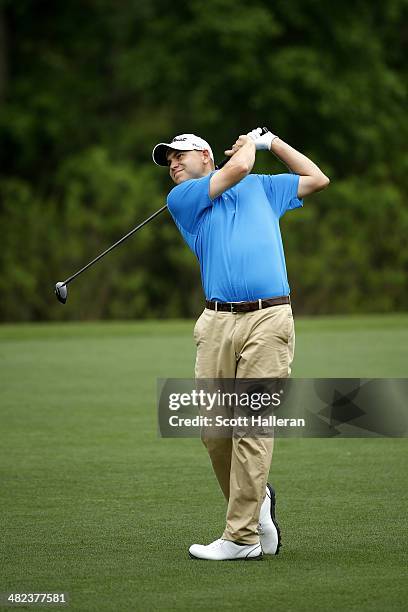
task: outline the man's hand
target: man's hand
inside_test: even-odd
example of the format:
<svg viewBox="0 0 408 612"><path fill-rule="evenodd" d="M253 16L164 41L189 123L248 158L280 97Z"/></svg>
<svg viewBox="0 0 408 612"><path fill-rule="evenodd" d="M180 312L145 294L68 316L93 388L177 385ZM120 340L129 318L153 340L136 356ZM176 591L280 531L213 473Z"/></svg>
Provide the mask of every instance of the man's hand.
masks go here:
<svg viewBox="0 0 408 612"><path fill-rule="evenodd" d="M225 151L226 155L231 158L222 168L213 174L210 180L210 186L209 193L212 200L247 176L252 170L255 160L255 156L256 150L254 141L246 135L241 135L230 149Z"/></svg>
<svg viewBox="0 0 408 612"><path fill-rule="evenodd" d="M271 145L273 140L279 137L269 131L264 134L262 128L257 127L246 135L255 142L256 150L271 150Z"/></svg>
<svg viewBox="0 0 408 612"><path fill-rule="evenodd" d="M231 149L225 151L225 154L230 157L234 155L240 149L245 146L247 146L247 148L251 148L254 144L254 140L247 135L240 135L239 137L231 148Z"/></svg>

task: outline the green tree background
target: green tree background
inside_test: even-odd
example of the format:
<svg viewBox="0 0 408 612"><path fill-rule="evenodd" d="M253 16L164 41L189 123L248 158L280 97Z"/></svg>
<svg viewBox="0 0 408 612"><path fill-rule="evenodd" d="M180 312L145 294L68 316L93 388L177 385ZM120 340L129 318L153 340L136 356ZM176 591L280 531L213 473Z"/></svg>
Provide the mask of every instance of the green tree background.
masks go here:
<svg viewBox="0 0 408 612"><path fill-rule="evenodd" d="M408 164L407 76L408 0L326 2L322 0L180 0L177 4L160 0L68 0L62 4L45 0L1 0L0 7L0 220L1 224L0 275L0 321L193 316L203 308L198 266L166 212L74 284L65 309L53 297L53 284L71 274L163 204L171 185L166 171L153 165L150 152L156 143L182 132L197 132L213 144L217 159L239 134L263 124L318 163L331 179L330 189L306 199L304 209L284 216L282 227L295 311L303 314L401 311L408 308L408 209L406 203ZM259 172L282 172L286 169L270 155L260 153L255 170Z"/></svg>

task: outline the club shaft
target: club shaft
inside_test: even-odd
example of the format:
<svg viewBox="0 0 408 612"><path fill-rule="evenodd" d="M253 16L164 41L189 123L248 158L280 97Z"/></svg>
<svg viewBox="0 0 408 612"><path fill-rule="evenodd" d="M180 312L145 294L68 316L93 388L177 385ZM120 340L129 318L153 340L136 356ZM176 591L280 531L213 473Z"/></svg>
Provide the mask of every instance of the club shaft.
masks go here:
<svg viewBox="0 0 408 612"><path fill-rule="evenodd" d="M216 169L218 170L222 168L231 158L232 157L225 157L220 163L216 165Z"/></svg>
<svg viewBox="0 0 408 612"><path fill-rule="evenodd" d="M119 240L104 251L96 257L90 262L70 277L63 281L63 285L67 285L78 276L97 262L107 254L121 244L136 232L165 210L167 209L167 204L154 213L149 217L129 232Z"/></svg>

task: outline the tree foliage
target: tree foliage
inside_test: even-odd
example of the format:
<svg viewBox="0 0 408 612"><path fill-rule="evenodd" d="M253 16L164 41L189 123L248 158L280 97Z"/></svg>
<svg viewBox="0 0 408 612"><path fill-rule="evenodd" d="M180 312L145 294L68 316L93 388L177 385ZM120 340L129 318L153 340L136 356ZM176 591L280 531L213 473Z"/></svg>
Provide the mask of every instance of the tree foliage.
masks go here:
<svg viewBox="0 0 408 612"><path fill-rule="evenodd" d="M171 185L165 170L154 166L150 157L154 144L182 132L196 132L211 142L218 159L237 135L263 124L320 164L332 180L329 190L306 199L303 210L287 214L282 224L288 267L296 311L306 313L404 310L408 307L407 259L408 214L405 199L408 165L407 78L408 0L326 2L322 0L206 0L182 0L176 5L160 0L71 0L64 3L3 0L0 4L0 212L2 235L0 290L0 319L21 321L69 318L113 318L191 316L201 309L202 297L197 264L166 212L75 283L68 308L62 309L51 293L55 281L68 276L162 205ZM261 172L285 171L279 162L261 152L255 170Z"/></svg>

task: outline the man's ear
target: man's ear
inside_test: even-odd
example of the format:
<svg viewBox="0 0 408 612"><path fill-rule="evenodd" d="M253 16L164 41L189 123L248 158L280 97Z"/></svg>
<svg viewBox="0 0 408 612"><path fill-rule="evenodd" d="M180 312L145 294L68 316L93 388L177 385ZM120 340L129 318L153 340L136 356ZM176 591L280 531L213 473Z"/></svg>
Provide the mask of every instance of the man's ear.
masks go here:
<svg viewBox="0 0 408 612"><path fill-rule="evenodd" d="M212 161L212 160L208 151L208 150L202 150L203 160L206 165L209 164L211 165Z"/></svg>

